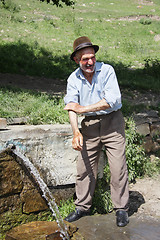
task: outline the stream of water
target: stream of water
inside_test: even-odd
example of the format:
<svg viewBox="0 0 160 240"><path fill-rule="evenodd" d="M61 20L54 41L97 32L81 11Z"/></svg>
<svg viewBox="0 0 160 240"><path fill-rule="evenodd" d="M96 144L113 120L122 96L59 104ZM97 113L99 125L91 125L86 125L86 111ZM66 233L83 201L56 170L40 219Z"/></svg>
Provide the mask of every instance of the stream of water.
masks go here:
<svg viewBox="0 0 160 240"><path fill-rule="evenodd" d="M44 182L36 168L34 166L29 159L16 149L12 149L13 152L16 156L16 161L21 165L22 165L32 178L38 186L42 192L42 196L47 202L49 207L52 212L53 215L56 219L56 221L60 229L62 239L65 240L69 240L70 238L70 237L67 231L67 226L66 226L58 209L58 207L52 194L45 182Z"/></svg>

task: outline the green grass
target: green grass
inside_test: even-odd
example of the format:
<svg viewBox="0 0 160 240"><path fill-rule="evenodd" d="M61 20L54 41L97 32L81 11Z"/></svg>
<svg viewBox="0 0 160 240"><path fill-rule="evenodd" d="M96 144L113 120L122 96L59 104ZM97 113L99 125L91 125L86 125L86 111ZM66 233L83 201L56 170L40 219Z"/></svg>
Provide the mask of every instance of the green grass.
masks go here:
<svg viewBox="0 0 160 240"><path fill-rule="evenodd" d="M118 77L121 86L135 88L152 89L158 91L160 84L160 42L155 42L154 37L159 34L159 21L151 20L151 15L160 17L160 2L155 0L150 4L139 5L137 1L122 0L118 1L101 0L92 2L90 1L76 1L74 8L68 7L58 8L50 4L43 3L37 0L27 2L20 0L6 0L8 6L4 8L2 4L0 10L0 24L1 28L0 35L0 71L4 73L8 72L13 73L25 74L35 76L41 76L64 79L65 82L70 73L75 68L75 64L70 61L70 54L72 51L72 46L73 40L81 35L87 35L96 44L100 45L100 50L97 54L97 60L106 62L111 64L115 67ZM127 16L142 16L142 20L132 21L122 20L120 19ZM150 64L146 66L146 59L150 59Z"/></svg>
<svg viewBox="0 0 160 240"><path fill-rule="evenodd" d="M0 100L1 104L2 102L4 103L0 105L0 116L8 119L11 118L11 119L17 117L28 117L28 123L33 124L45 124L64 123L69 121L67 112L63 110L64 106L63 98L61 97L55 97L47 94L41 93L37 93L35 92L12 88L0 88Z"/></svg>

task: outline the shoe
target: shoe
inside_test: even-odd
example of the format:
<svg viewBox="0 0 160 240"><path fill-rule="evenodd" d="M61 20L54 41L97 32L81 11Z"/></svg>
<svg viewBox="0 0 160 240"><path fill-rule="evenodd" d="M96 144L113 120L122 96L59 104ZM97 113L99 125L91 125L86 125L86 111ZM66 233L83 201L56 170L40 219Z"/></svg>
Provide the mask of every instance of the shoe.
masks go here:
<svg viewBox="0 0 160 240"><path fill-rule="evenodd" d="M69 221L67 222L72 222L77 220L84 216L85 216L89 215L89 211L82 211L76 208L75 211L74 211L67 216L64 220Z"/></svg>
<svg viewBox="0 0 160 240"><path fill-rule="evenodd" d="M129 222L128 213L127 211L122 210L118 210L116 213L116 218L117 216L116 220L117 226L122 227L126 226Z"/></svg>

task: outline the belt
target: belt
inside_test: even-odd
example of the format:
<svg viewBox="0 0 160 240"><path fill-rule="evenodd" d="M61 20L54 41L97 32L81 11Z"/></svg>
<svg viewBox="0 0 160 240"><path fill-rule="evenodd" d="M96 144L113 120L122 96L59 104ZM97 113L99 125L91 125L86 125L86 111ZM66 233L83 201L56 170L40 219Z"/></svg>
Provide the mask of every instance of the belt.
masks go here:
<svg viewBox="0 0 160 240"><path fill-rule="evenodd" d="M102 114L100 115L95 115L85 116L85 119L99 119L104 117L109 114Z"/></svg>
<svg viewBox="0 0 160 240"><path fill-rule="evenodd" d="M107 114L96 115L92 115L88 116L85 115L85 119L89 119L87 120L92 119L97 119L104 118L104 117L119 111L121 110L119 108L117 111L113 111Z"/></svg>

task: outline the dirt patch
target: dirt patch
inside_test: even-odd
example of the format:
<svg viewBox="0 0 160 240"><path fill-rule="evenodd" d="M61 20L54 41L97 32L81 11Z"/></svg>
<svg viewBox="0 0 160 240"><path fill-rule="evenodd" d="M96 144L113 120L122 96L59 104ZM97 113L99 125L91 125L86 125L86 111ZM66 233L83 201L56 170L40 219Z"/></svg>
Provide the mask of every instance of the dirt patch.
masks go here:
<svg viewBox="0 0 160 240"><path fill-rule="evenodd" d="M160 175L159 175L155 178L151 178L137 179L135 184L130 184L131 198L131 204L134 204L135 207L137 204L137 209L138 213L143 214L141 213L152 216L160 217L160 189L159 185L160 181ZM131 208L133 207L132 205ZM135 204L134 203L135 200Z"/></svg>
<svg viewBox="0 0 160 240"><path fill-rule="evenodd" d="M138 15L134 16L130 16L122 17L118 19L114 19L116 20L123 21L138 21L142 19L148 19L158 21L160 21L160 17L158 16L148 15L144 15L136 16Z"/></svg>
<svg viewBox="0 0 160 240"><path fill-rule="evenodd" d="M153 1L149 0L138 0L138 4L142 5L146 5L150 6L154 5Z"/></svg>
<svg viewBox="0 0 160 240"><path fill-rule="evenodd" d="M43 77L39 77L25 76L16 74L4 73L0 73L0 86L4 87L5 86L13 87L15 88L19 88L41 92L57 95L60 95L65 93L66 88L66 84L65 80L55 79L47 78Z"/></svg>

